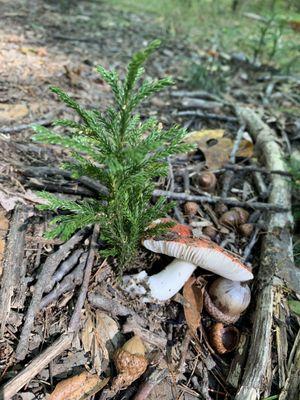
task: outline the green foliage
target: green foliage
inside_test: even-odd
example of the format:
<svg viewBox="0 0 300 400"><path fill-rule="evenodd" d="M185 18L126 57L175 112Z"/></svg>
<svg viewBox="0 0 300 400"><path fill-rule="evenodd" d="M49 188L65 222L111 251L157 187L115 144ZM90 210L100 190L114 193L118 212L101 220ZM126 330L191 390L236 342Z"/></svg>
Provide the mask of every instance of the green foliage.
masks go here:
<svg viewBox="0 0 300 400"><path fill-rule="evenodd" d="M65 163L64 167L72 172L73 177L87 176L100 182L108 188L108 195L99 194L96 198L79 201L64 200L45 192L39 194L48 202L39 208L59 212L52 222L55 226L46 236L67 239L78 229L94 223L100 223L101 238L108 247L103 254L117 257L120 270L129 264L135 256L146 227L155 219L163 216L173 205L160 198L153 206L151 200L155 179L159 176L166 175L168 170L167 157L182 152L188 151L191 147L182 141L186 134L184 129L174 126L167 130L162 130L154 117L142 122L139 114L133 111L145 99L173 83L170 78L158 80L145 80L138 84L144 71L143 65L147 59L158 46L160 41L154 41L148 47L134 55L128 66L126 78L122 82L115 71L109 71L100 66L96 69L110 86L114 97L114 106L101 113L97 110L85 110L73 98L57 87L50 88L65 104L76 112L80 118L80 123L70 120L57 120L53 125L65 128L68 132L52 131L42 126L33 126L36 133L33 139L44 143L55 144L71 149L74 163Z"/></svg>
<svg viewBox="0 0 300 400"><path fill-rule="evenodd" d="M198 63L192 63L187 71L187 83L190 87L194 89L203 90L211 93L218 94L222 93L226 87L226 75L222 68L222 66L220 62L214 58L200 64Z"/></svg>

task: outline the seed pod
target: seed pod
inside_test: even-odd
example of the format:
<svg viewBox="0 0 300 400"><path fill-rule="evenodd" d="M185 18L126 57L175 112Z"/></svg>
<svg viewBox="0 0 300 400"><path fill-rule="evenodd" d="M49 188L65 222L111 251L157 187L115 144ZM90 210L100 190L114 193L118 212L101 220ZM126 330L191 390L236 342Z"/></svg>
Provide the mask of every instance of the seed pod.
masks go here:
<svg viewBox="0 0 300 400"><path fill-rule="evenodd" d="M238 207L231 208L238 214L239 218L239 224L243 224L247 223L247 222L249 218L249 212L242 208Z"/></svg>
<svg viewBox="0 0 300 400"><path fill-rule="evenodd" d="M216 186L217 180L215 174L214 174L211 172L207 171L200 174L198 178L198 183L200 187L204 190L208 192L213 192Z"/></svg>
<svg viewBox="0 0 300 400"><path fill-rule="evenodd" d="M236 322L239 318L241 314L249 305L251 298L251 294L250 289L246 283L242 282L234 281L224 278L217 278L212 284L209 289L205 294L204 303L207 312L211 315L218 321L228 324Z"/></svg>
<svg viewBox="0 0 300 400"><path fill-rule="evenodd" d="M253 224L249 223L245 223L245 224L240 225L238 229L241 235L247 237L251 236L252 233L254 228Z"/></svg>
<svg viewBox="0 0 300 400"><path fill-rule="evenodd" d="M141 340L138 336L134 336L124 344L121 348L117 350L114 356L114 361L118 375L114 380L113 386L119 388L119 390L128 386L142 375L145 371L147 367L148 362L145 356L145 348Z"/></svg>
<svg viewBox="0 0 300 400"><path fill-rule="evenodd" d="M197 213L199 209L199 205L195 202L193 202L189 201L191 202L186 202L184 205L184 212L187 216L192 217L194 217Z"/></svg>
<svg viewBox="0 0 300 400"><path fill-rule="evenodd" d="M233 351L237 347L239 340L240 335L238 329L233 326L224 327L223 323L217 323L212 326L210 334L210 342L212 347L220 354L224 354Z"/></svg>
<svg viewBox="0 0 300 400"><path fill-rule="evenodd" d="M224 214L224 213L228 211L228 208L226 204L222 203L217 203L215 207L215 212L220 216Z"/></svg>
<svg viewBox="0 0 300 400"><path fill-rule="evenodd" d="M224 225L233 227L237 227L238 225L245 224L247 221L249 217L249 213L245 210L241 208L237 207L231 209L231 210L226 212L220 217L219 222Z"/></svg>

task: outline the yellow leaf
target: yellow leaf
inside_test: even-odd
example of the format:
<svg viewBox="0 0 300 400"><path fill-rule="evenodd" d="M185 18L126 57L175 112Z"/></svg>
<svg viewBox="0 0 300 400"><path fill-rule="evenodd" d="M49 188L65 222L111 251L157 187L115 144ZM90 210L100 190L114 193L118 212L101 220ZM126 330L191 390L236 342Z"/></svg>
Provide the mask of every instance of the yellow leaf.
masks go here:
<svg viewBox="0 0 300 400"><path fill-rule="evenodd" d="M230 156L233 146L233 141L229 138L224 136L225 131L222 129L215 129L213 130L207 130L197 131L191 132L185 140L189 143L196 143L198 147L203 153L205 157L206 162L206 166L210 169L218 169L223 167L229 160ZM253 145L251 141L246 140L242 140L238 151L236 155L238 157L252 157L253 153Z"/></svg>

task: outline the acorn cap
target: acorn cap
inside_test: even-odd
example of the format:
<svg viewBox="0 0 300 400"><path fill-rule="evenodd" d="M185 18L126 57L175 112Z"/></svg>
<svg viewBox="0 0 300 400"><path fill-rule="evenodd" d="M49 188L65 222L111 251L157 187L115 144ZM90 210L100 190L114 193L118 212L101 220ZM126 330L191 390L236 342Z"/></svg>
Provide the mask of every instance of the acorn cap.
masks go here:
<svg viewBox="0 0 300 400"><path fill-rule="evenodd" d="M229 324L234 323L240 318L240 314L234 315L230 315L226 313L223 313L212 301L209 295L205 289L204 294L204 306L207 312L217 321L223 322L225 324Z"/></svg>
<svg viewBox="0 0 300 400"><path fill-rule="evenodd" d="M233 326L224 327L223 323L217 323L212 326L209 339L212 346L219 354L224 354L232 351L237 347L239 340L240 335L238 329Z"/></svg>
<svg viewBox="0 0 300 400"><path fill-rule="evenodd" d="M202 239L194 238L187 236L188 228L182 229L182 224L178 224L169 230L164 235L157 237L147 238L143 240L143 244L147 249L157 253L163 254L183 260L219 275L234 281L245 281L253 279L253 275L249 268L242 263L238 258L232 255L212 241Z"/></svg>

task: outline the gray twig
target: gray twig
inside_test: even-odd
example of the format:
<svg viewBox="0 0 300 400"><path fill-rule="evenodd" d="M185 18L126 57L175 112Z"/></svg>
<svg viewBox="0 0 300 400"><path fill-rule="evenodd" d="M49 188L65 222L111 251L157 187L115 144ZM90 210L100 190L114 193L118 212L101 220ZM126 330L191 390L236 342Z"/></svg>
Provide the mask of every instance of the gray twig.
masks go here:
<svg viewBox="0 0 300 400"><path fill-rule="evenodd" d="M84 231L80 231L73 236L70 240L65 243L54 253L49 256L43 266L37 282L35 286L34 291L29 307L27 311L25 322L23 326L18 345L16 351L16 358L19 360L23 360L26 356L28 349L28 344L31 331L34 321L36 315L40 309L40 304L41 300L46 284L50 281L52 276L54 272L58 266L68 255L72 248L81 241L84 235Z"/></svg>
<svg viewBox="0 0 300 400"><path fill-rule="evenodd" d="M287 208L279 205L257 202L241 201L229 198L222 199L220 196L205 195L201 196L195 195L188 195L184 193L180 193L167 191L157 189L153 191L153 196L157 197L164 196L170 199L184 201L206 202L208 203L215 204L221 201L222 202L229 205L254 209L269 211L283 212L287 212L288 210Z"/></svg>

